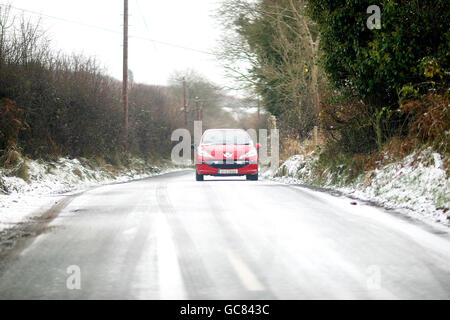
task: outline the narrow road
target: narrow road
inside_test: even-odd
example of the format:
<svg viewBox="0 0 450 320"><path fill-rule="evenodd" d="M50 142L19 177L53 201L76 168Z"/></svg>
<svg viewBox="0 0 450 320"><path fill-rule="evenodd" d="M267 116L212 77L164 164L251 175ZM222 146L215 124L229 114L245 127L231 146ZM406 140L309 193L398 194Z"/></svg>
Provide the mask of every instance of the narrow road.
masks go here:
<svg viewBox="0 0 450 320"><path fill-rule="evenodd" d="M205 182L194 182L194 171L182 171L134 182L104 186L90 190L72 199L46 227L47 231L34 238L26 247L3 259L0 268L0 299L273 299L450 299L450 237L448 231L430 227L368 205L350 205L351 200L303 188L289 186L269 181L246 181L240 178L227 179L207 177ZM68 290L67 282L74 267L79 268L81 289Z"/></svg>

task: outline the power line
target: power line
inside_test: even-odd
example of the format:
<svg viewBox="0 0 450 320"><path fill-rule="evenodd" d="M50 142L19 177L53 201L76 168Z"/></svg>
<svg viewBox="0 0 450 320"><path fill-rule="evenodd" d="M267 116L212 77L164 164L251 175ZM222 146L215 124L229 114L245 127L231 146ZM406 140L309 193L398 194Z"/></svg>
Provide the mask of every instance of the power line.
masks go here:
<svg viewBox="0 0 450 320"><path fill-rule="evenodd" d="M102 31L114 33L121 34L120 32L115 30L89 24L84 23L79 21L71 20L64 18L49 15L39 12L31 10L19 8L11 5L0 4L0 6L7 7L20 11L25 12L43 17L50 18L50 19L59 20L68 23L76 24L91 28L102 30Z"/></svg>
<svg viewBox="0 0 450 320"><path fill-rule="evenodd" d="M142 10L138 0L135 0L136 4L138 9L141 14L142 19L148 35L152 34L151 33L146 20L143 13L143 10ZM153 47L157 52L158 50L156 46L155 46L154 42L152 42Z"/></svg>
<svg viewBox="0 0 450 320"><path fill-rule="evenodd" d="M147 22L143 14L143 10L141 8L138 0L135 0L137 6L141 14L142 19L146 29L148 33L150 32Z"/></svg>
<svg viewBox="0 0 450 320"><path fill-rule="evenodd" d="M181 49L195 52L204 54L209 55L215 56L215 54L211 52L205 51L200 49L196 49L175 44L162 41L158 40L154 40L146 37L136 36L130 36L130 38L154 42L154 43L158 43L164 45Z"/></svg>
<svg viewBox="0 0 450 320"><path fill-rule="evenodd" d="M122 32L115 30L93 25L78 21L68 19L54 16L31 10L19 8L14 6L9 6L4 4L0 4L0 6L7 7L24 12L48 18L65 22L79 25L90 28L97 29L106 32L108 32L122 35ZM147 41L167 46L185 50L199 53L209 55L215 56L215 54L211 52L206 51L199 49L192 48L181 45L171 43L140 36L134 36L130 35L129 38Z"/></svg>

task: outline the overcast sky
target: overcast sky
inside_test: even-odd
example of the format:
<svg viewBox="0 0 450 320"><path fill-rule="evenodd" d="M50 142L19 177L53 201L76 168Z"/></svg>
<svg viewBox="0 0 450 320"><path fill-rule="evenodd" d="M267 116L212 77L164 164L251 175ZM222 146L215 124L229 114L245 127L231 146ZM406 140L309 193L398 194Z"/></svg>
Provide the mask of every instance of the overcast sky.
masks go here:
<svg viewBox="0 0 450 320"><path fill-rule="evenodd" d="M207 52L212 51L217 44L217 40L220 35L220 30L211 16L220 4L220 0L129 0L129 36L129 67L132 71L136 82L166 85L168 78L174 70L195 69L218 84L224 84L224 72L214 56L169 46L136 38L143 37ZM8 3L17 8L42 13L42 23L55 49L61 49L65 52L74 52L96 57L107 69L110 75L118 79L122 79L122 48L123 0L79 0L73 1L63 0L0 0L2 4ZM75 21L80 23L65 22L61 20ZM24 12L26 16L33 15L29 12Z"/></svg>

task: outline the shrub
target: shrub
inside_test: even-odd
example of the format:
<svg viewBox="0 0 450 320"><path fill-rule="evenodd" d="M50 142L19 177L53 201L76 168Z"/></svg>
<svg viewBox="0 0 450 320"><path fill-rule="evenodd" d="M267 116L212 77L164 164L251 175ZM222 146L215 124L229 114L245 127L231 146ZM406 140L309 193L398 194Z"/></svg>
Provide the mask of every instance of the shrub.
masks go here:
<svg viewBox="0 0 450 320"><path fill-rule="evenodd" d="M29 129L29 126L24 119L24 111L21 109L16 107L16 103L9 99L4 98L0 100L0 150L5 150L9 147L15 147L17 144L19 136L19 132Z"/></svg>
<svg viewBox="0 0 450 320"><path fill-rule="evenodd" d="M313 175L315 178L316 183L324 185L329 183L337 185L343 185L351 182L361 171L358 159L354 159L353 156L347 153L343 153L340 148L336 143L328 143L325 149L320 154L318 160L313 167Z"/></svg>
<svg viewBox="0 0 450 320"><path fill-rule="evenodd" d="M25 161L22 161L17 167L13 168L9 174L11 176L17 177L22 179L28 183L30 182L29 173L29 169Z"/></svg>
<svg viewBox="0 0 450 320"><path fill-rule="evenodd" d="M446 0L401 1L383 0L379 2L381 13L381 30L369 30L365 24L369 16L366 12L367 8L374 3L370 0L358 0L354 1L340 0L309 0L309 11L314 20L318 23L321 34L321 46L324 51L323 62L326 71L335 85L339 88L350 88L358 93L359 97L369 104L379 108L397 105L397 91L408 83L420 83L426 78L434 77L439 70L448 70L450 66L450 2ZM427 68L424 73L423 67Z"/></svg>
<svg viewBox="0 0 450 320"><path fill-rule="evenodd" d="M66 55L53 52L48 44L49 40L38 23L34 24L24 17L12 16L11 8L3 5L0 18L0 85L0 153L5 153L9 147L20 147L25 156L48 159L50 155L77 157L109 156L116 163L120 163L117 152L124 152L123 115L123 108L121 100L122 83L110 77L95 59L77 55ZM129 153L145 156L157 149L162 150L160 155L167 156L170 152L171 145L167 143L171 133L181 118L181 114L176 111L178 107L167 90L158 86L140 85L134 83L130 86L129 101Z"/></svg>
<svg viewBox="0 0 450 320"><path fill-rule="evenodd" d="M339 152L350 153L368 153L376 149L377 145L376 135L373 116L370 108L355 96L334 95L325 102L321 104L321 109L319 116L321 128L327 138Z"/></svg>
<svg viewBox="0 0 450 320"><path fill-rule="evenodd" d="M84 178L83 174L78 168L74 168L72 171L74 175L75 174L77 176L82 180L84 180Z"/></svg>
<svg viewBox="0 0 450 320"><path fill-rule="evenodd" d="M450 151L449 147L450 123L450 101L447 95L431 93L429 94L407 102L402 105L402 111L410 117L409 138L413 139L414 138L423 143L432 145L437 150L448 153Z"/></svg>

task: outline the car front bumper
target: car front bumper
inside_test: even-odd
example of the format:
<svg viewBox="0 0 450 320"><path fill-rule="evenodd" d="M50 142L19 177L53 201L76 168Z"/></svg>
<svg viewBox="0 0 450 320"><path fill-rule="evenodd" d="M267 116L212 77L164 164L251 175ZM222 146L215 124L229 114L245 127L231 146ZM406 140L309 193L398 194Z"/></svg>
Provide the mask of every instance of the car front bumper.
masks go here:
<svg viewBox="0 0 450 320"><path fill-rule="evenodd" d="M248 161L244 162L240 161L219 163L220 161L211 160L209 161L205 161L196 164L197 173L203 175L234 176L241 175L254 174L258 173L258 163L251 163ZM227 174L219 173L219 170L229 170L229 169L233 170L237 170L237 173Z"/></svg>

